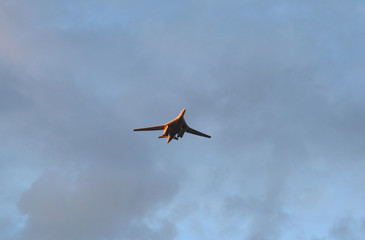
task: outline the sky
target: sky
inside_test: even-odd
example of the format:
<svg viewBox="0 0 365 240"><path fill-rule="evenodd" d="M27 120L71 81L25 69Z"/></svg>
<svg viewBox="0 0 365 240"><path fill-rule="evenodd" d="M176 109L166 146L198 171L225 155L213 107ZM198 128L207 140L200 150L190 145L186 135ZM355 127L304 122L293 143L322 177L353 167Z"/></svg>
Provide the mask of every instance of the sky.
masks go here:
<svg viewBox="0 0 365 240"><path fill-rule="evenodd" d="M357 0L290 1L216 0L185 1L77 0L48 1L34 0L2 0L0 6L0 237L6 240L187 240L207 239L280 240L365 240L365 127L365 45L365 2ZM185 119L190 126L213 137L208 139L186 134L183 139L166 144L166 139L158 139L160 132L133 132L131 129L163 124L175 118L183 108L187 109Z"/></svg>

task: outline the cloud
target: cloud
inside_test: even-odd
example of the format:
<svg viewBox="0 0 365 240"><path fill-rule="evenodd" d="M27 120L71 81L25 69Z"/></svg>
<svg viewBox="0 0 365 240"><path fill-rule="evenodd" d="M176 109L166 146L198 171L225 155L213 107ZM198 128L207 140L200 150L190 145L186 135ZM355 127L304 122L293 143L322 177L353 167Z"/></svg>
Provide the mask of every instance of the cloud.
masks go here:
<svg viewBox="0 0 365 240"><path fill-rule="evenodd" d="M19 90L19 83L16 78L17 77L13 76L12 72L8 70L6 64L4 64L0 62L0 76L2 80L0 83L0 111L3 115L8 114L16 110L20 110L26 106L27 106L27 99L23 96Z"/></svg>
<svg viewBox="0 0 365 240"><path fill-rule="evenodd" d="M365 234L365 230L364 219L355 219L352 217L344 217L336 222L330 231L330 238L333 239L339 240L350 239L355 240L359 239L359 240L364 238Z"/></svg>
<svg viewBox="0 0 365 240"><path fill-rule="evenodd" d="M230 231L233 229L229 225L236 221L246 225L246 224L250 226L249 230L246 234L246 238L251 240L258 239L264 239L281 238L281 227L283 223L288 219L282 208L280 204L276 203L277 199L269 198L273 196L268 196L267 200L249 199L242 198L241 196L231 196L225 200L223 211L225 218L230 224L225 223L226 230L223 231ZM243 230L240 234L244 235Z"/></svg>
<svg viewBox="0 0 365 240"><path fill-rule="evenodd" d="M152 227L144 222L146 218L154 216L159 209L169 204L179 189L176 177L157 167L158 161L148 156L149 150L147 145L142 152L133 139L128 118L123 118L110 107L98 102L98 97L86 94L71 81L66 81L61 84L57 79L50 83L44 79L40 79L21 94L31 102L19 112L24 116L8 124L8 136L28 153L27 157L18 161L26 165L34 158L33 164L44 165L40 171L44 173L37 178L30 188L22 194L18 206L21 213L28 218L19 236L20 239L65 239L102 239L106 237L114 238L133 235L133 237L143 239L152 236L169 239L175 236L174 224L165 219L156 220L160 226Z"/></svg>
<svg viewBox="0 0 365 240"><path fill-rule="evenodd" d="M131 170L107 168L101 166L81 173L76 176L64 175L50 171L44 173L23 195L19 203L19 207L23 214L27 214L27 223L22 235L24 239L93 239L114 238L127 235L137 227L142 231L154 232L143 221L144 217L154 214L158 208L168 203L177 191L177 186L173 179L165 174L157 171L135 169ZM163 225L161 231L169 235L173 232L172 225Z"/></svg>
<svg viewBox="0 0 365 240"><path fill-rule="evenodd" d="M167 239L202 236L260 239L292 237L307 231L306 237L319 236L333 225L339 215L354 214L356 206L363 211L359 201L365 194L361 187L364 151L363 146L364 99L363 90L363 39L361 3L350 1L345 5L340 1L294 3L287 1L252 2L248 1L174 2L93 1L86 6L83 1L65 1L59 2L0 2L1 63L0 68L0 117L3 148L0 153L5 162L3 171L12 172L16 162L34 174L23 173L12 197L28 221L19 230L23 239L87 239L118 238L143 239ZM214 136L208 142L189 136L167 147L150 133L142 136L131 133L131 129L169 120L184 107L188 107L186 118L191 126ZM339 238L361 230L352 227L351 218L333 227L331 234ZM323 223L322 214L329 219L327 224Z"/></svg>

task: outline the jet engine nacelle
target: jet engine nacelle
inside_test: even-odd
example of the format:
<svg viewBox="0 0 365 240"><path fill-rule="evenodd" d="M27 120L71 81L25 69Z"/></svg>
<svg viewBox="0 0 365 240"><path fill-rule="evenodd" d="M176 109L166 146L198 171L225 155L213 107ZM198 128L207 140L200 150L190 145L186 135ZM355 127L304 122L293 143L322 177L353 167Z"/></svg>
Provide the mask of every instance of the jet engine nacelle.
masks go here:
<svg viewBox="0 0 365 240"><path fill-rule="evenodd" d="M185 128L182 128L178 134L179 135L177 136L182 138L185 132Z"/></svg>
<svg viewBox="0 0 365 240"><path fill-rule="evenodd" d="M169 125L167 126L166 126L162 135L162 136L166 136L167 134L167 132L170 127Z"/></svg>

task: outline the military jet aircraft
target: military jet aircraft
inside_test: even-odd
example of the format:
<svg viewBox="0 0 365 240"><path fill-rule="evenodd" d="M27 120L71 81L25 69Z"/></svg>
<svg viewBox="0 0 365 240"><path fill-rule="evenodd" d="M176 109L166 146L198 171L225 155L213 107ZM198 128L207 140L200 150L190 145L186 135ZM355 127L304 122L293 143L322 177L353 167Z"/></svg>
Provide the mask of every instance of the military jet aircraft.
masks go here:
<svg viewBox="0 0 365 240"><path fill-rule="evenodd" d="M176 118L169 122L163 125L144 128L134 129L134 131L143 131L160 130L164 130L163 135L158 137L161 138L167 138L167 143L168 143L173 139L178 140L178 139L183 137L184 133L186 132L200 136L210 138L212 137L191 128L187 125L184 119L184 115L186 110L185 107Z"/></svg>

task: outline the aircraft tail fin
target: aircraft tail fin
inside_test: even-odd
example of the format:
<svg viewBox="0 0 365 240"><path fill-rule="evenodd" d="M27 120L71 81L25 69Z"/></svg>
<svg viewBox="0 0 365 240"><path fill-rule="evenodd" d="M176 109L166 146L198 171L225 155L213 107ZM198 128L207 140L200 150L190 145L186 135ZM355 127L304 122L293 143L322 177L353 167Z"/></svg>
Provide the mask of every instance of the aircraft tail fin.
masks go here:
<svg viewBox="0 0 365 240"><path fill-rule="evenodd" d="M186 109L185 107L180 113L179 116L184 116Z"/></svg>

